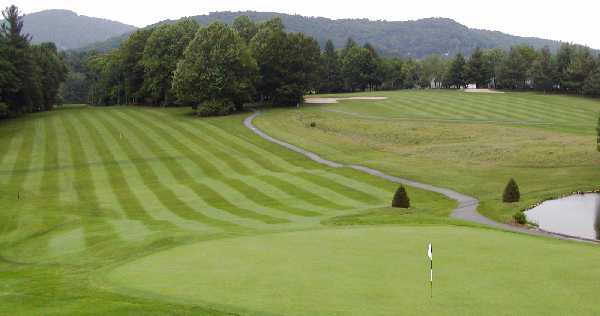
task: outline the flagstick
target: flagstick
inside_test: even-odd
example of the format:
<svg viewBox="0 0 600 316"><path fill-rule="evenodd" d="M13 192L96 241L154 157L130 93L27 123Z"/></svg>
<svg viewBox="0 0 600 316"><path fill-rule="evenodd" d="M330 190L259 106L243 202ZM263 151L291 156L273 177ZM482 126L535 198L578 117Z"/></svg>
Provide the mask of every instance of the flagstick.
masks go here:
<svg viewBox="0 0 600 316"><path fill-rule="evenodd" d="M434 297L433 296L433 262L431 258L430 260L430 298Z"/></svg>

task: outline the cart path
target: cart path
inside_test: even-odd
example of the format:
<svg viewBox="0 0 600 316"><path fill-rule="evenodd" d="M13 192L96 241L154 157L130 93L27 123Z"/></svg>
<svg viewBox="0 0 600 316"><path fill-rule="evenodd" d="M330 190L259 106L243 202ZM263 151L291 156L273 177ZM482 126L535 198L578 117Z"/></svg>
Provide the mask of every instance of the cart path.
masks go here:
<svg viewBox="0 0 600 316"><path fill-rule="evenodd" d="M348 165L325 159L317 154L281 140L274 138L258 128L253 124L253 120L261 114L260 111L254 111L253 115L248 116L244 121L245 126L260 137L270 142L277 144L297 153L301 154L318 163L333 168L351 168L396 183L438 193L458 202L458 207L451 212L451 217L501 229L541 236L549 236L561 239L569 239L590 242L597 242L595 241L582 239L536 230L506 224L494 221L480 214L477 210L479 204L479 200L473 197L459 193L450 189L439 187L387 174L381 171L364 166L352 164Z"/></svg>

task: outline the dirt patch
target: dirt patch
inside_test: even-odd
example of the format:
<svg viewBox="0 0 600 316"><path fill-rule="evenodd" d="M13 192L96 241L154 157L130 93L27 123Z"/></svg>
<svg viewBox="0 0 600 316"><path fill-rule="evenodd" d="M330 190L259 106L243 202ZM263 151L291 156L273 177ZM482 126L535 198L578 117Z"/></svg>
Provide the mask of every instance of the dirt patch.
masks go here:
<svg viewBox="0 0 600 316"><path fill-rule="evenodd" d="M338 103L338 101L347 100L385 100L388 98L386 97L347 97L345 98L305 98L305 103L312 104L329 104Z"/></svg>
<svg viewBox="0 0 600 316"><path fill-rule="evenodd" d="M502 94L505 92L489 89L465 89L462 91L469 93L485 93L498 94Z"/></svg>

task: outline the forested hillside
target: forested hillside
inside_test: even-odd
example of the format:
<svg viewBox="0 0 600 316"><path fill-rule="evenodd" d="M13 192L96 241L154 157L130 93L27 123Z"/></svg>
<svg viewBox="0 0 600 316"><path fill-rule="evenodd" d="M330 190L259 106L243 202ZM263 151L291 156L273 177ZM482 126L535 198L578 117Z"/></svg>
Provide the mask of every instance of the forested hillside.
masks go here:
<svg viewBox="0 0 600 316"><path fill-rule="evenodd" d="M203 25L207 25L213 22L218 21L230 24L238 17L246 15L256 22L262 22L277 17L281 18L288 32L301 32L316 39L322 46L330 38L338 49L342 47L350 36L361 45L367 42L371 43L382 55L391 56L420 58L434 54L455 56L458 52L469 55L476 48L498 48L507 49L514 45L526 44L538 49L547 46L554 51L560 46L559 42L544 39L519 37L497 32L483 30L471 29L450 19L434 18L403 22L373 21L365 19L348 19L334 20L326 18L263 12L220 12L190 17ZM119 43L125 40L127 36L121 36L105 42L93 44L90 48L106 51L118 47ZM164 21L157 24L173 23L176 21Z"/></svg>
<svg viewBox="0 0 600 316"><path fill-rule="evenodd" d="M96 42L105 41L110 38L126 33L134 31L136 27L109 20L78 15L74 12L66 10L50 10L26 15L24 18L24 32L29 33L32 37L32 43L54 42L59 49L63 50L80 48Z"/></svg>

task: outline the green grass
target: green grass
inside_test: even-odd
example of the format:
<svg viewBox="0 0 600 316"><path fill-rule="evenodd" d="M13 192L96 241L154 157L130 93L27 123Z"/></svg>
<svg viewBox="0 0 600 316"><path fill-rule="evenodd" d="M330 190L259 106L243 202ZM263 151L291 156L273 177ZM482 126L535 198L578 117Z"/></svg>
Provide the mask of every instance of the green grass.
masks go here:
<svg viewBox="0 0 600 316"><path fill-rule="evenodd" d="M448 218L456 203L439 195L408 187L412 207L406 211L388 208L397 185L348 168L330 169L259 138L241 124L248 113L220 118L198 119L186 109L160 109L129 107L95 108L79 106L0 122L0 315L62 315L66 314L129 315L237 315L458 314L593 314L600 271L592 264L599 259L595 246L495 231ZM396 174L458 189L482 198L484 211L501 218L517 206L505 207L496 201L507 178L515 175L527 200L562 191L590 186L598 179L597 158L583 145L594 136L588 129L588 118L578 114L573 124L545 118L553 124L525 126L468 120L486 119L485 104L471 113L469 97L453 93L389 92L390 100L383 102L352 102L292 110L273 110L258 118L258 125L273 134L338 161L358 162ZM428 299L425 245L430 239L436 246L436 287L433 300ZM580 98L548 97L558 112L570 112L565 100L572 100L572 107L590 112L598 111L598 103ZM439 105L436 116L424 117L426 98L446 100L455 110ZM396 103L415 110L412 117L390 120ZM363 119L329 110L362 111L387 117ZM545 96L512 94L499 96L528 102ZM495 115L519 116L524 110L513 112L494 105ZM436 122L441 118L465 119L469 122ZM485 140L503 139L501 150ZM458 113L442 117L443 110ZM307 127L314 119L317 128Z"/></svg>
<svg viewBox="0 0 600 316"><path fill-rule="evenodd" d="M480 212L497 220L509 222L516 211L538 201L577 190L588 190L600 187L600 157L595 147L595 126L600 109L599 100L577 97L526 93L480 94L451 91L400 91L396 92L378 92L357 95L387 96L388 100L349 100L327 105L307 105L299 110L291 109L270 110L256 120L256 125L274 136L318 153L331 160L366 165L395 175L450 188L479 198L482 202ZM511 177L515 178L521 188L522 202L511 205L502 204L501 197L504 187ZM316 127L310 128L310 122L316 122Z"/></svg>
<svg viewBox="0 0 600 316"><path fill-rule="evenodd" d="M594 245L581 245L489 230L431 226L410 227L388 226L384 228L332 229L220 240L171 249L119 267L105 276L121 294L143 293L167 301L186 303L202 302L207 306L234 311L249 315L555 315L592 315L597 312L597 295L600 285L593 276L600 275L600 267L591 263L600 261L600 254ZM429 292L429 263L425 254L428 241L434 244L434 282L433 299Z"/></svg>
<svg viewBox="0 0 600 316"><path fill-rule="evenodd" d="M34 114L22 119L2 121L0 132L0 209L0 314L166 314L226 314L228 310L214 310L209 306L156 301L150 297L130 296L115 293L95 280L105 274L106 267L112 267L177 246L215 239L322 228L321 223L341 215L386 211L396 185L349 169L331 170L261 139L241 125L246 114L223 118L201 120L189 115L188 109L109 108L69 107L53 112ZM406 214L397 213L398 218L418 218L427 223L451 222L435 215L447 215L455 204L435 194L414 189L411 193L416 205Z"/></svg>

